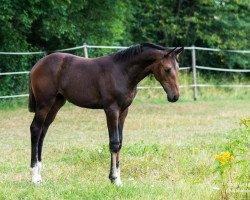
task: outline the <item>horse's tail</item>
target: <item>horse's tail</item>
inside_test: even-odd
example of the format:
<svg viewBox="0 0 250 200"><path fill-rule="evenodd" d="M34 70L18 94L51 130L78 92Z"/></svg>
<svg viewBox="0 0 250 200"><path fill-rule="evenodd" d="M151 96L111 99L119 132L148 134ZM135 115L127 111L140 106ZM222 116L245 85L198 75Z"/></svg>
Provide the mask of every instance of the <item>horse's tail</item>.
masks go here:
<svg viewBox="0 0 250 200"><path fill-rule="evenodd" d="M30 76L32 75L30 73L29 78L29 103L28 108L29 106L29 112L35 112L36 106L36 102L34 94L32 89Z"/></svg>

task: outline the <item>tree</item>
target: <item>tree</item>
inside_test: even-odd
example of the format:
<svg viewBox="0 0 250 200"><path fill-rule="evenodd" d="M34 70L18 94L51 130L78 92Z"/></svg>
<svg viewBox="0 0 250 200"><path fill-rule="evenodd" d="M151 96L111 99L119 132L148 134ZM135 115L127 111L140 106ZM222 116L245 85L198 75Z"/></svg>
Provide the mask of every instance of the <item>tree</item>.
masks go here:
<svg viewBox="0 0 250 200"><path fill-rule="evenodd" d="M133 42L142 41L150 41L167 46L189 46L194 45L204 47L227 49L249 49L250 45L250 41L248 35L250 31L250 14L249 16L250 6L249 1L245 0L177 0L179 1L172 0L168 1L160 0L146 0L144 1L138 1L134 2L133 13L133 17L131 20L131 24L128 28L132 36L131 37ZM247 68L249 65L249 57L236 54L228 54L223 52L216 54L205 52L198 52L198 63L209 66L231 68ZM186 57L182 60L187 64L190 59ZM213 54L213 59L210 59L208 54Z"/></svg>
<svg viewBox="0 0 250 200"><path fill-rule="evenodd" d="M126 7L122 0L101 0L97 1L79 0L74 1L66 0L26 0L22 1L14 0L3 0L0 4L1 15L0 18L0 51L24 52L27 51L48 51L80 45L84 43L104 45L119 44L123 39ZM27 55L26 56L0 55L0 72L29 70L39 58L45 55L43 54L35 56ZM27 77L11 76L6 77L0 76L1 82L0 91L0 95L19 92L27 90ZM78 54L83 52L76 51L72 53ZM9 89L5 88L8 84Z"/></svg>

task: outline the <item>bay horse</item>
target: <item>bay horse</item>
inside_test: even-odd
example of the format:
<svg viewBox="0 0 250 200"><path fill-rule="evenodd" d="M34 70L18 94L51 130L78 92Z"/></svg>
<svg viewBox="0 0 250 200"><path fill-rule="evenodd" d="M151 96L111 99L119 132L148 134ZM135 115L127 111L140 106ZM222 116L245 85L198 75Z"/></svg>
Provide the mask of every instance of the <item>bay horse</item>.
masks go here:
<svg viewBox="0 0 250 200"><path fill-rule="evenodd" d="M111 161L109 177L110 181L119 186L121 183L119 161L123 137L123 125L128 112L128 108L135 97L138 83L151 73L158 80L167 94L168 101L173 102L177 101L179 97L178 72L179 68L177 60L184 48L176 48L172 49L149 43L144 43L135 45L123 50L105 56L94 58L84 58L65 53L53 53L41 59L35 64L31 70L29 80L29 111L36 113L30 127L31 137L31 168L32 182L36 184L42 181L40 171L41 173L42 148L44 139L48 128L55 118L58 111L65 104L66 100L80 107L95 109L103 109L106 115L107 124L109 136L109 145L111 156Z"/></svg>

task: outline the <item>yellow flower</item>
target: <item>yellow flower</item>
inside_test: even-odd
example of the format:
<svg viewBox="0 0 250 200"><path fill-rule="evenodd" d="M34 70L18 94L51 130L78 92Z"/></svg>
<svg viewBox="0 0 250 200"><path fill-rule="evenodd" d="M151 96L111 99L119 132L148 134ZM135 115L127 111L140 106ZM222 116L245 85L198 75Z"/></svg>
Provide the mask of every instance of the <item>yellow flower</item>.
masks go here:
<svg viewBox="0 0 250 200"><path fill-rule="evenodd" d="M221 163L221 165L225 165L226 161L220 161Z"/></svg>
<svg viewBox="0 0 250 200"><path fill-rule="evenodd" d="M223 166L227 161L228 159L225 157L221 157L220 161Z"/></svg>
<svg viewBox="0 0 250 200"><path fill-rule="evenodd" d="M234 156L231 155L229 151L225 152L223 152L219 154L214 155L213 157L221 163L221 165L225 165L230 158L230 161L233 161L234 160Z"/></svg>
<svg viewBox="0 0 250 200"><path fill-rule="evenodd" d="M229 159L231 155L230 152L226 151L228 152L222 152L222 156L228 159L228 157Z"/></svg>
<svg viewBox="0 0 250 200"><path fill-rule="evenodd" d="M221 156L217 154L213 156L215 159L219 160Z"/></svg>

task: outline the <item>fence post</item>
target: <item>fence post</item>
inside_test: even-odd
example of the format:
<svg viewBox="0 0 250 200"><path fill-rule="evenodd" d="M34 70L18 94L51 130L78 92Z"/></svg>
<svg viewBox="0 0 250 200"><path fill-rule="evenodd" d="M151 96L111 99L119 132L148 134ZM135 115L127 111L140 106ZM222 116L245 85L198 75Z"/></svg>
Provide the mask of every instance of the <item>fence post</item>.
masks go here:
<svg viewBox="0 0 250 200"><path fill-rule="evenodd" d="M192 64L193 80L193 97L196 102L197 99L197 86L196 71L196 56L195 47L196 46L192 45Z"/></svg>
<svg viewBox="0 0 250 200"><path fill-rule="evenodd" d="M84 57L87 58L88 58L88 53L87 44L85 42L83 48Z"/></svg>

